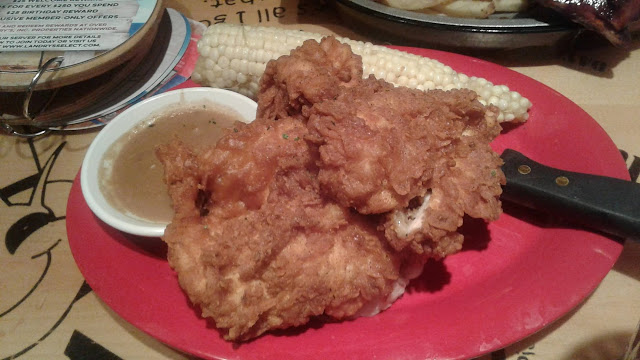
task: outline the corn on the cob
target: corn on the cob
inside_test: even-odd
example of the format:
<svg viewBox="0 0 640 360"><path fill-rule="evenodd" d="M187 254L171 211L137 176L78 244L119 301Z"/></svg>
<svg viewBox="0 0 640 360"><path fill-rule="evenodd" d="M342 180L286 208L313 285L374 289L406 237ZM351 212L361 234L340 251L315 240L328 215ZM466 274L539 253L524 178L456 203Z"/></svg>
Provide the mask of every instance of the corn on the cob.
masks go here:
<svg viewBox="0 0 640 360"><path fill-rule="evenodd" d="M199 85L230 89L255 99L259 88L259 80L269 60L285 55L308 39L321 40L324 35L300 31L266 27L226 24L217 24L209 27L198 42L199 57L191 78ZM473 90L478 94L481 102L497 106L500 110L498 121L526 121L531 102L505 85L495 85L485 79L462 74L435 60L378 45L337 37L339 41L349 44L354 52L362 57L365 77L372 74L379 79L384 79L398 86L404 86L423 90L465 88Z"/></svg>

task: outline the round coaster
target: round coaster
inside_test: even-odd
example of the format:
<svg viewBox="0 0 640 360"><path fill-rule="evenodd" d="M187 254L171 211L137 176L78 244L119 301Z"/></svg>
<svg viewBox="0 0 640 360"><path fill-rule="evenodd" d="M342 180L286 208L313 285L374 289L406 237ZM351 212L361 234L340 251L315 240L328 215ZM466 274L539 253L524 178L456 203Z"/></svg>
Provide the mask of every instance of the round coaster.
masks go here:
<svg viewBox="0 0 640 360"><path fill-rule="evenodd" d="M54 62L41 74L31 90L42 90L53 89L83 81L100 75L148 51L157 30L164 8L161 0L117 0L111 1L84 3L65 1L35 5L24 3L11 4L12 8L0 13L0 92L27 92L34 77L43 64L56 57L62 57L61 62Z"/></svg>

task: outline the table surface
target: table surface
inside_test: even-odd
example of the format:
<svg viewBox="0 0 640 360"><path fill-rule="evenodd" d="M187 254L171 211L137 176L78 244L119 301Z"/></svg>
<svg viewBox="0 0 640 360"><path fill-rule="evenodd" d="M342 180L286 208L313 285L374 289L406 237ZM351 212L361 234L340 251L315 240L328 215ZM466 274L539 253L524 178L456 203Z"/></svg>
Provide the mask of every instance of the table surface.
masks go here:
<svg viewBox="0 0 640 360"><path fill-rule="evenodd" d="M124 321L101 301L86 284L73 259L68 244L64 219L68 195L86 150L99 130L82 132L57 132L30 140L0 133L0 230L6 245L0 247L0 359L95 359L186 359L190 357L166 346ZM640 40L636 34L630 49L626 50L604 44L558 48L506 50L470 54L517 71L553 88L580 106L604 128L626 159L632 181L640 182ZM618 359L623 353L640 317L640 242L627 241L618 261L593 294L575 309L547 328L515 344L483 356L481 360L582 359ZM286 10L283 17L271 17L267 25L301 29L367 40L367 36L347 29L331 7L323 2L311 6L305 17L289 15L300 5L298 1L211 1L197 2L175 0L164 3L192 19L207 23L223 16L240 12L272 11L279 6ZM57 218L37 227L24 226L19 230L23 235L15 252L7 249L8 233L16 230L25 215L52 211Z"/></svg>

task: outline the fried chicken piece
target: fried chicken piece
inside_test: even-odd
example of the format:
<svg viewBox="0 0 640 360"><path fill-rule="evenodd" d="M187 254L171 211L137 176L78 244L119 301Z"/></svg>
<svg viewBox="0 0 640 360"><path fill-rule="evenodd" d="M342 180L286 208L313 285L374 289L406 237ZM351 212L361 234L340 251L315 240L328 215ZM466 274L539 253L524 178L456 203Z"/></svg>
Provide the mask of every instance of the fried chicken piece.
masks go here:
<svg viewBox="0 0 640 360"><path fill-rule="evenodd" d="M200 306L203 316L214 318L217 327L227 330L223 337L230 340L247 340L270 330L305 324L311 317L323 315L336 319L345 319L367 312L380 310L391 304L404 288L415 264L422 265L421 258L393 251L375 222L321 196L318 187L315 153L302 138L307 131L301 122L289 117L275 121L257 121L222 139L217 146L199 155L192 154L186 145L176 142L158 148L158 155L168 171L166 175L174 200L181 203L163 238L169 245L168 258L191 301ZM197 201L196 193L207 193L208 202ZM194 158L197 166L192 168Z"/></svg>
<svg viewBox="0 0 640 360"><path fill-rule="evenodd" d="M424 92L407 88L394 88L386 82L368 78L357 87L343 88L336 98L319 103L311 108L308 123L310 134L309 138L319 146L319 179L322 190L343 206L352 207L362 214L376 214L389 213L384 227L387 237L396 250L400 251L409 245L414 251L443 257L460 249L463 238L456 230L461 226L464 214L488 220L498 219L501 207L499 199L504 178L499 168L502 160L489 148L489 142L500 133L500 126L496 119L497 109L481 105L474 92L468 90L434 91ZM423 199L429 203L422 206Z"/></svg>
<svg viewBox="0 0 640 360"><path fill-rule="evenodd" d="M290 54L268 62L265 71L260 80L260 89L258 95L258 118L275 119L291 116L304 116L307 110L312 104L335 97L338 93L340 87L351 86L359 83L363 75L362 60L360 56L353 54L350 47L337 41L333 38L327 38L319 43L314 40L307 40L298 48Z"/></svg>
<svg viewBox="0 0 640 360"><path fill-rule="evenodd" d="M267 331L301 325L316 315L338 320L374 314L386 308L402 294L409 280L418 276L428 258L444 256L458 250L463 238L457 231L464 213L492 220L500 213L498 197L502 177L497 156L487 145L499 130L492 108L482 106L471 91L429 92L397 88L383 81L363 78L360 58L332 37L319 42L309 41L290 55L270 63L262 80L257 119L249 125L239 125L213 146L197 155L180 141L161 146L156 152L165 168L165 177L176 213L162 238L168 245L168 259L191 302L200 307L203 316L212 318L226 340L241 341L251 339Z"/></svg>

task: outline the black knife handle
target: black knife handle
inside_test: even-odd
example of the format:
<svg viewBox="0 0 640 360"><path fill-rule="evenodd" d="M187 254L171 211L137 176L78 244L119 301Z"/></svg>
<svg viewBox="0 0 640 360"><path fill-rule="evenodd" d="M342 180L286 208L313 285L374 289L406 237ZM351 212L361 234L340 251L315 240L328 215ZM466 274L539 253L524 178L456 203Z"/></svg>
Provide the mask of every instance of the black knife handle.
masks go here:
<svg viewBox="0 0 640 360"><path fill-rule="evenodd" d="M507 149L501 154L504 164L502 168L507 180L501 199L531 208L549 213L593 229L613 235L632 238L636 240L640 239L640 184L614 178L566 171L542 165L511 149Z"/></svg>

